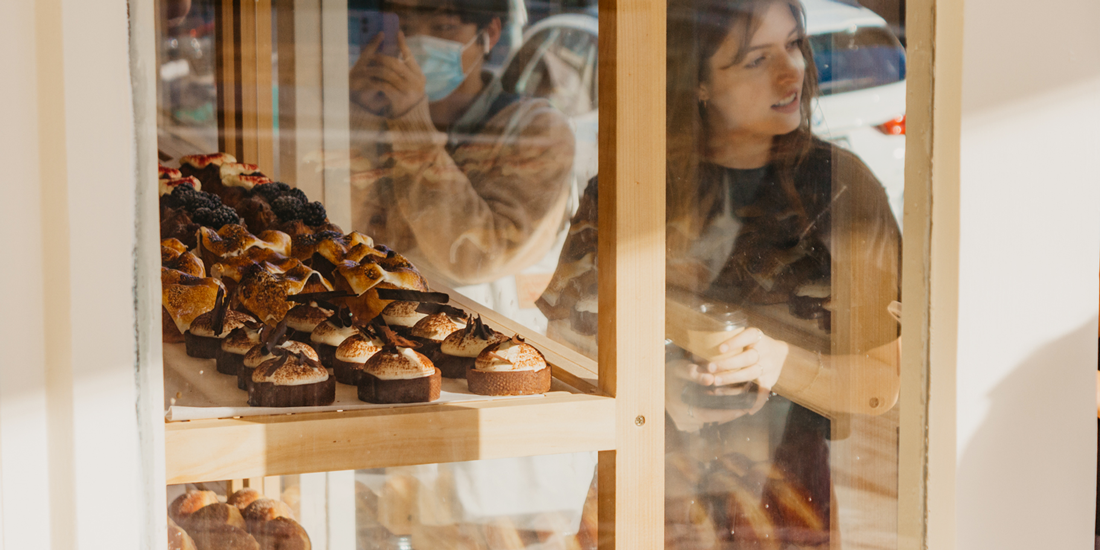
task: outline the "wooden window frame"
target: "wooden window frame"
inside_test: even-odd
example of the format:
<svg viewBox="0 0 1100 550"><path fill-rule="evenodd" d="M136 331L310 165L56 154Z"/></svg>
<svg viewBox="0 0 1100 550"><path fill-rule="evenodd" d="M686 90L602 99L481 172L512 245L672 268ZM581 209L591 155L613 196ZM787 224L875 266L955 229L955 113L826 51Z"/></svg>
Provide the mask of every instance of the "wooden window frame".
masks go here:
<svg viewBox="0 0 1100 550"><path fill-rule="evenodd" d="M43 0L34 9L33 40L39 58L36 140L9 145L40 169L41 198L28 197L19 204L41 201L29 217L44 228L40 250L68 250L93 245L76 230L105 214L57 207L89 195L75 184L81 170L94 169L99 192L125 198L104 212L133 222L132 228L112 223L105 251L129 254L133 262L74 280L72 256L46 256L41 264L28 266L25 275L71 291L42 294L44 328L30 331L47 344L46 376L32 377L0 368L0 486L4 513L13 514L12 491L21 486L12 469L11 449L26 446L21 462L38 458L51 478L50 510L37 499L28 509L50 516L56 545L88 541L103 529L134 533L132 547L165 548L164 487L167 481L166 428L163 420L157 196L150 182L156 180L156 15L154 0L104 0L93 7ZM601 342L598 387L575 401L597 403L614 422L602 425L598 438L614 445L600 454L601 517L615 527L601 533L600 548L654 549L663 547L663 379L659 345L663 338L663 270L644 268L663 264L664 84L664 3L653 0L600 0L600 104L601 235L614 235L601 242ZM909 45L904 283L904 323L912 336L903 349L899 513L899 548L954 548L955 356L958 297L959 132L962 49L962 3L943 0L909 0L907 16ZM97 335L112 353L132 345L133 363L109 364L93 374L108 377L107 390L134 396L135 407L101 407L93 396L75 401L70 414L50 414L48 445L38 436L13 428L11 380L55 398L81 389L86 369L74 357ZM103 319L85 311L99 281L114 292L118 276L130 276L133 310ZM131 488L140 499L129 511L96 511L89 500L104 475L114 476L115 489ZM81 461L94 456L87 422L99 421L97 436L136 443L137 456L111 463ZM241 124L260 129L264 75L257 72L233 108L241 108ZM227 134L226 148L271 163L275 157L261 155L262 135ZM118 44L129 30L129 78L113 78L120 63ZM259 35L242 33L257 60L276 47ZM488 421L495 406L478 405L471 414ZM80 516L79 526L97 526L67 533L67 522ZM53 144L100 144L94 150ZM255 8L271 10L271 0L257 0ZM13 525L12 540L30 540ZM93 33L107 33L115 39L99 41Z"/></svg>

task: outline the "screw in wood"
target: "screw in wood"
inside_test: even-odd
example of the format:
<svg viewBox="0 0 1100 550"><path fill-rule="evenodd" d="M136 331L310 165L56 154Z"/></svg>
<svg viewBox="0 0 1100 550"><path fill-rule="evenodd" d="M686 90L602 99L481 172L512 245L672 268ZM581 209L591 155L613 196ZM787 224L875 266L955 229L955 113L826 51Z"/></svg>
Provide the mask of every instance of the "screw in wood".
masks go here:
<svg viewBox="0 0 1100 550"><path fill-rule="evenodd" d="M635 422L636 426L643 426L645 423L645 417L641 415L639 415L635 418Z"/></svg>

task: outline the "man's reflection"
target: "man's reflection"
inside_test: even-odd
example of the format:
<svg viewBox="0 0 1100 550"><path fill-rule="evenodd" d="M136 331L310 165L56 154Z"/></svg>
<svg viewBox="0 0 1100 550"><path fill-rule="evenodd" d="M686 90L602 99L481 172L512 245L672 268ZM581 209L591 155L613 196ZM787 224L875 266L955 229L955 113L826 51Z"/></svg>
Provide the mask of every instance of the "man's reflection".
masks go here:
<svg viewBox="0 0 1100 550"><path fill-rule="evenodd" d="M501 35L502 23L508 16L507 0L459 0L443 3L420 0L386 1L382 10L398 14L400 31L396 37L375 34L350 72L353 147L359 155L353 163L353 214L355 227L460 285L484 283L514 274L543 258L565 221L575 142L566 118L546 101L503 93L499 81L482 65Z"/></svg>

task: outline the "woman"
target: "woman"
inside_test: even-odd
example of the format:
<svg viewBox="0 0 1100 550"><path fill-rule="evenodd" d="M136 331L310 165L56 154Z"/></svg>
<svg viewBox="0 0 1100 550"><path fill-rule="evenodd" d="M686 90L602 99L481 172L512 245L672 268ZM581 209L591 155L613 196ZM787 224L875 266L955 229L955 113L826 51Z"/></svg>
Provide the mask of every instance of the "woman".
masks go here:
<svg viewBox="0 0 1100 550"><path fill-rule="evenodd" d="M858 157L813 137L810 131L811 100L816 95L816 73L805 31L803 10L797 0L670 0L668 17L667 112L667 283L671 293L726 304L746 312L751 326L726 342L722 351L734 354L715 362L669 347L666 384L666 410L670 419L666 450L666 535L669 548L779 547L786 542L812 546L828 543L833 533L828 439L838 435L829 418L851 413L880 414L892 408L897 397L899 328L891 314L899 295L900 236L881 186ZM591 185L565 248L557 275L539 305L551 320L550 333L594 355L595 223L582 214L594 214L595 188ZM757 391L754 400L738 399L737 392Z"/></svg>

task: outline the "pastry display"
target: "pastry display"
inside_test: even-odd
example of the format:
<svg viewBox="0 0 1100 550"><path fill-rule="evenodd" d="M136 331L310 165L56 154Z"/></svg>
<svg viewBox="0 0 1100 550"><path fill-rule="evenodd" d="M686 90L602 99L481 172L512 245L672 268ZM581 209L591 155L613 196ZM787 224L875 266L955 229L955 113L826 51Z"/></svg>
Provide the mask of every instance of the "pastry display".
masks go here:
<svg viewBox="0 0 1100 550"><path fill-rule="evenodd" d="M300 304L289 310L285 318L288 330L287 334L288 338L306 343L310 343L310 336L316 327L330 318L336 312L332 310L321 307L314 301L307 304Z"/></svg>
<svg viewBox="0 0 1100 550"><path fill-rule="evenodd" d="M414 349L417 344L398 336L388 329L383 328L386 345L382 350L376 353L364 363L357 382L359 399L371 403L405 403L428 402L439 399L442 381L441 373L428 358Z"/></svg>
<svg viewBox="0 0 1100 550"><path fill-rule="evenodd" d="M418 350L430 359L434 364L441 359L440 346L445 339L453 333L466 327L465 312L450 307L450 310L433 313L417 322L409 331L410 339L421 344Z"/></svg>
<svg viewBox="0 0 1100 550"><path fill-rule="evenodd" d="M478 394L498 396L511 395L528 395L548 392L551 384L551 372L542 353L536 348L527 343L520 337L516 336L508 340L487 347L476 357L474 365L467 369L467 380L470 392Z"/></svg>
<svg viewBox="0 0 1100 550"><path fill-rule="evenodd" d="M169 518L177 524L183 524L189 516L204 507L218 502L217 494L212 491L198 490L191 490L176 498L169 506L168 511Z"/></svg>
<svg viewBox="0 0 1100 550"><path fill-rule="evenodd" d="M337 382L350 385L357 385L359 376L366 361L384 347L384 343L373 326L365 329L359 328L356 333L344 340L335 351L333 362L334 372Z"/></svg>
<svg viewBox="0 0 1100 550"><path fill-rule="evenodd" d="M192 321L189 328L184 334L187 354L192 357L207 359L215 359L224 339L233 331L255 321L251 316L228 309L228 302L224 298L224 291L219 289L216 299L214 309L200 315Z"/></svg>
<svg viewBox="0 0 1100 550"><path fill-rule="evenodd" d="M479 319L468 321L466 312L447 305L448 295L431 292L424 277L406 257L360 232L345 233L328 219L325 207L298 189L266 177L259 166L240 162L230 154L218 153L183 157L178 168L158 167L158 191L160 195L162 282L162 340L169 344L182 342L189 357L214 358L218 372L233 376L251 406L291 407L330 404L335 398L335 382L356 386L360 400L375 403L425 402L439 399L442 376L459 379L476 370L485 395L541 392L550 369L494 359L484 368L477 368L477 355L508 340Z"/></svg>
<svg viewBox="0 0 1100 550"><path fill-rule="evenodd" d="M473 367L477 356L488 346L508 340L508 337L486 326L480 316L476 316L461 330L451 333L440 345L440 352L439 359L434 362L446 378L466 378L466 372L468 368Z"/></svg>
<svg viewBox="0 0 1100 550"><path fill-rule="evenodd" d="M254 323L234 330L222 341L215 358L217 371L224 374L236 376L238 371L242 366L244 357L249 351L260 343L259 327Z"/></svg>

